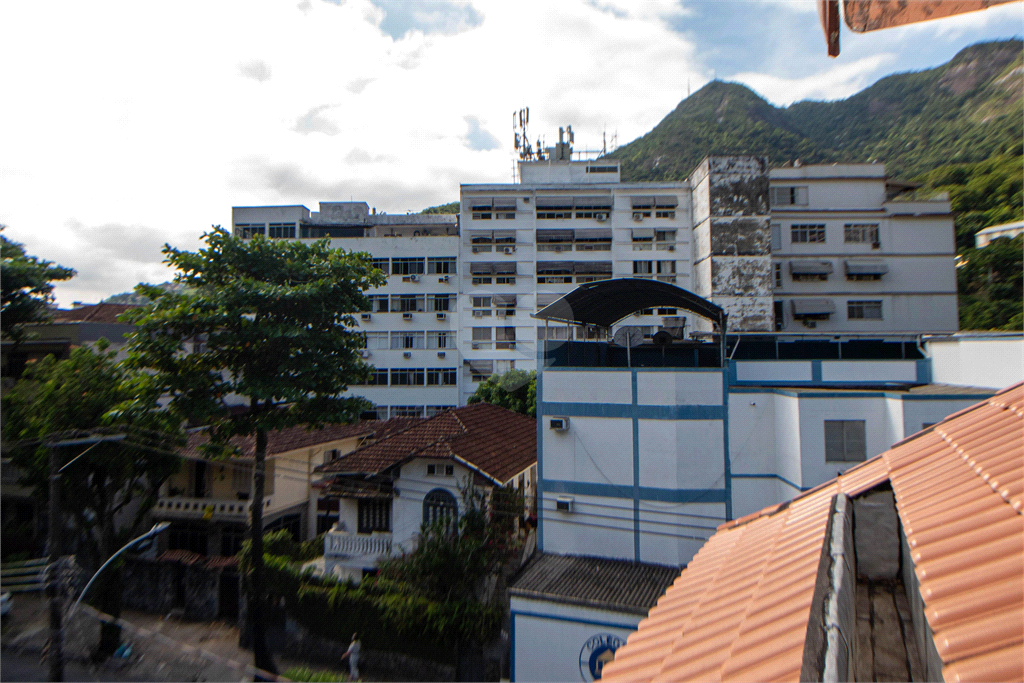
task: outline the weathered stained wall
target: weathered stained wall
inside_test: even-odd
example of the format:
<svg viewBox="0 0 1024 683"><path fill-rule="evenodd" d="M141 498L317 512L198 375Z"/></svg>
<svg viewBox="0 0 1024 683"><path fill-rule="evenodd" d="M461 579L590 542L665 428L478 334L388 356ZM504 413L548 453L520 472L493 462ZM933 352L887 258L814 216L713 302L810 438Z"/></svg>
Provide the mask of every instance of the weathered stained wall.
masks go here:
<svg viewBox="0 0 1024 683"><path fill-rule="evenodd" d="M729 313L729 331L770 331L774 329L773 289L774 283L771 259L771 238L768 196L769 184L767 158L750 156L709 156L701 162L691 176L694 224L693 239L693 291L723 307ZM696 321L695 329L711 328L703 321Z"/></svg>

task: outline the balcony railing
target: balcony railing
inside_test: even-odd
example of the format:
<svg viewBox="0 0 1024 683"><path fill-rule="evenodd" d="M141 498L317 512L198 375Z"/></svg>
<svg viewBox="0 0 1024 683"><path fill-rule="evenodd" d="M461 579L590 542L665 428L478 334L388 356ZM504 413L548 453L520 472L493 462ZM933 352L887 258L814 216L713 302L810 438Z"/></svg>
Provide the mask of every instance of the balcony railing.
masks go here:
<svg viewBox="0 0 1024 683"><path fill-rule="evenodd" d="M194 519L206 518L211 520L222 519L243 520L248 518L251 501L173 496L159 498L153 509L153 513L161 518ZM264 497L264 511L272 506L272 497Z"/></svg>
<svg viewBox="0 0 1024 683"><path fill-rule="evenodd" d="M330 557L344 556L349 557L364 557L369 556L373 557L390 554L392 546L392 535L388 533L376 533L369 535L359 535L348 532L330 531L324 537L324 555Z"/></svg>

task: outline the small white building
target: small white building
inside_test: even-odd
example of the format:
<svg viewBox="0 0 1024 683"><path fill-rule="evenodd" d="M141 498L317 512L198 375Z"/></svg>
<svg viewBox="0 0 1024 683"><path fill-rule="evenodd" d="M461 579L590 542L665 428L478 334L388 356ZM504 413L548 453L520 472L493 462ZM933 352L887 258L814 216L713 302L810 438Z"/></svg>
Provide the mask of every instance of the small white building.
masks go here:
<svg viewBox="0 0 1024 683"><path fill-rule="evenodd" d="M321 501L337 502L337 519L325 537L324 572L359 582L365 573L375 571L379 558L414 550L422 526L444 518L454 518L464 511L463 493L472 487L486 491L502 486L520 489L530 509L536 487L536 421L532 418L482 402L439 414L429 419L404 421L400 427L315 469L321 479L315 484Z"/></svg>

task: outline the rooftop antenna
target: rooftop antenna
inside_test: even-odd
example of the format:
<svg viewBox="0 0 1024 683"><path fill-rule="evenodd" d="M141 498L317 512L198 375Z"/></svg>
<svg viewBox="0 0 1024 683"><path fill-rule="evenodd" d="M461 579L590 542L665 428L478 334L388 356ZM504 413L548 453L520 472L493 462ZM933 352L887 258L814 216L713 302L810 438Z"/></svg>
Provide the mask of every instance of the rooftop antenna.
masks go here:
<svg viewBox="0 0 1024 683"><path fill-rule="evenodd" d="M643 332L635 326L623 326L616 331L613 336L613 341L616 345L626 347L627 353L627 367L631 367L631 356L630 349L643 343L644 337Z"/></svg>

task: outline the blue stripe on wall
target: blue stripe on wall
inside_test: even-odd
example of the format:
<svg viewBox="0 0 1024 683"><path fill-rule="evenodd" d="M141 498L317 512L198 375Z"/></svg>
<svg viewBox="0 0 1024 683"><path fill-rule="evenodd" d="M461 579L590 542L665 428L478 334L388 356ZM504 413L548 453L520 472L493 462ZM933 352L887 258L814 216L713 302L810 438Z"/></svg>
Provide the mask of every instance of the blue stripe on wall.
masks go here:
<svg viewBox="0 0 1024 683"><path fill-rule="evenodd" d="M541 402L537 413L546 416L629 418L660 420L725 420L726 409L724 405L649 405L623 404L552 402Z"/></svg>
<svg viewBox="0 0 1024 683"><path fill-rule="evenodd" d="M634 486L627 484L613 484L545 479L537 483L543 493L581 495L634 500ZM675 489L637 486L639 500L679 503L726 503L726 489Z"/></svg>

